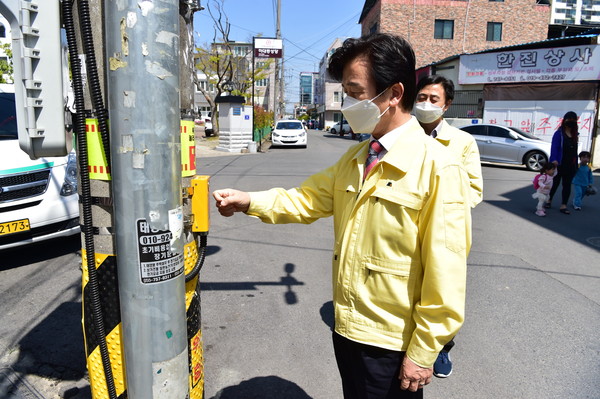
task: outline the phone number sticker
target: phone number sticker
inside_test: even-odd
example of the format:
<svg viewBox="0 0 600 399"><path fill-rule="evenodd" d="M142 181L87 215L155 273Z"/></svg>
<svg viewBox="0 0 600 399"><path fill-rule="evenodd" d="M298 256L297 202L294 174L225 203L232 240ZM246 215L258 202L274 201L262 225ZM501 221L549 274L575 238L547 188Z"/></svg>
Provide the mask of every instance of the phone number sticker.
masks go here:
<svg viewBox="0 0 600 399"><path fill-rule="evenodd" d="M171 251L171 246L170 242L173 236L170 231L163 231L150 228L149 224L145 220L141 219L136 221L141 282L145 284L156 283L166 281L174 278L182 274L184 269L183 254Z"/></svg>

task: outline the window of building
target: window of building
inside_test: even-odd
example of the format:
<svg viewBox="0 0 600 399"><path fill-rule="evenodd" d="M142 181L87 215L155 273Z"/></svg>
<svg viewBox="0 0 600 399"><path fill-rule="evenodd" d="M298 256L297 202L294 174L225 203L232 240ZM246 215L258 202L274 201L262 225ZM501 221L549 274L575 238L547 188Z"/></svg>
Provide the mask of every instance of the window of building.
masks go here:
<svg viewBox="0 0 600 399"><path fill-rule="evenodd" d="M255 83L256 87L267 87L269 84L269 78L264 78L266 79L261 79L256 81Z"/></svg>
<svg viewBox="0 0 600 399"><path fill-rule="evenodd" d="M256 67L257 69L264 68L266 66L266 62L260 61L258 62L256 62Z"/></svg>
<svg viewBox="0 0 600 399"><path fill-rule="evenodd" d="M371 34L377 33L379 29L379 24L377 23L375 23L370 27L369 32Z"/></svg>
<svg viewBox="0 0 600 399"><path fill-rule="evenodd" d="M6 36L6 29L4 25L0 23L0 38L5 38Z"/></svg>
<svg viewBox="0 0 600 399"><path fill-rule="evenodd" d="M199 106L198 108L198 112L203 116L210 116L211 110L210 106Z"/></svg>
<svg viewBox="0 0 600 399"><path fill-rule="evenodd" d="M487 33L486 40L489 41L501 41L502 39L502 23L496 22L488 22L487 25Z"/></svg>
<svg viewBox="0 0 600 399"><path fill-rule="evenodd" d="M434 39L453 39L454 21L452 20L446 20L436 19L434 27Z"/></svg>
<svg viewBox="0 0 600 399"><path fill-rule="evenodd" d="M333 101L336 102L341 102L342 99L341 92L337 91L336 90L333 94Z"/></svg>
<svg viewBox="0 0 600 399"><path fill-rule="evenodd" d="M246 46L234 46L233 51L233 52L235 56L239 56L241 57L246 55L249 50L250 49Z"/></svg>
<svg viewBox="0 0 600 399"><path fill-rule="evenodd" d="M504 0L488 0L491 2L504 2Z"/></svg>
<svg viewBox="0 0 600 399"><path fill-rule="evenodd" d="M215 91L215 87L213 83L211 83L209 84L206 80L203 80L199 81L199 84L202 89L209 92L213 92ZM197 89L196 89L197 92L201 90Z"/></svg>

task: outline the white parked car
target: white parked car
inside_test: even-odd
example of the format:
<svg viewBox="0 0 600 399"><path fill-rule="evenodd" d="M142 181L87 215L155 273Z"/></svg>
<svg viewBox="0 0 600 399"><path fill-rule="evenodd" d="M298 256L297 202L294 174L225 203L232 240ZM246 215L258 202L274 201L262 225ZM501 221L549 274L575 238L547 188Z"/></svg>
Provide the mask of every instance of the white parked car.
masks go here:
<svg viewBox="0 0 600 399"><path fill-rule="evenodd" d="M14 93L0 93L0 250L45 240L79 233L79 210L77 190L77 163L74 151L63 157L50 157L31 160L27 154L20 149L18 141Z"/></svg>
<svg viewBox="0 0 600 399"><path fill-rule="evenodd" d="M344 120L342 124L340 127L340 122L335 123L329 130L331 134L339 134L340 136L344 136L345 134L353 132L349 124L345 121Z"/></svg>
<svg viewBox="0 0 600 399"><path fill-rule="evenodd" d="M271 133L272 146L300 146L306 148L307 146L307 132L301 121L297 120L281 120L276 122L275 126Z"/></svg>

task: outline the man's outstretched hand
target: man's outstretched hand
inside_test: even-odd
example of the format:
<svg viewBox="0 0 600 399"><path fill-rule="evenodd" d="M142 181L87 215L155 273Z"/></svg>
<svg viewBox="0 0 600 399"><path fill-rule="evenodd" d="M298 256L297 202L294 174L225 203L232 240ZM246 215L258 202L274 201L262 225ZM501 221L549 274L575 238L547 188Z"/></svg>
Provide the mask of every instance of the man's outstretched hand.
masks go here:
<svg viewBox="0 0 600 399"><path fill-rule="evenodd" d="M213 196L216 201L217 208L220 214L227 217L232 216L236 212L245 212L249 209L250 201L250 196L247 192L231 189L225 189L221 190L217 190L213 192Z"/></svg>

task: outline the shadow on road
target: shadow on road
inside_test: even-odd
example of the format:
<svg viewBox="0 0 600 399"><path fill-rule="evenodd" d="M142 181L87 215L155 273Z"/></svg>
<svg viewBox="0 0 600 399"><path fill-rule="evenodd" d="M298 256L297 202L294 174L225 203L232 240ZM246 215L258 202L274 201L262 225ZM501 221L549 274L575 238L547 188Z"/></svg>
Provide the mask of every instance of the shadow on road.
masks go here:
<svg viewBox="0 0 600 399"><path fill-rule="evenodd" d="M304 390L294 383L276 376L268 376L266 377L256 377L249 380L240 382L238 385L225 388L217 393L212 399L259 399L274 398L297 399L312 399Z"/></svg>
<svg viewBox="0 0 600 399"><path fill-rule="evenodd" d="M68 237L58 238L51 240L33 244L22 247L9 249L2 252L2 261L0 265L0 271L4 271L23 266L48 260L80 251L81 247L80 235L78 234Z"/></svg>
<svg viewBox="0 0 600 399"><path fill-rule="evenodd" d="M333 302L331 301L327 301L329 302L324 303L320 309L320 314L323 322L333 331L334 327L335 318L334 317L334 311Z"/></svg>
<svg viewBox="0 0 600 399"><path fill-rule="evenodd" d="M522 188L504 193L503 197L509 200L486 200L486 203L497 207L516 216L523 218L561 235L593 249L600 250L600 232L598 228L600 224L600 196L588 196L583 199L583 211L574 211L571 205L573 192L569 200L568 209L572 212L569 216L559 212L559 208L562 186L558 190L553 200L552 208L546 210L547 217L539 217L534 214L537 201L531 197L534 192L533 186ZM530 242L534 244L540 237L532 237ZM532 180L535 175L531 173Z"/></svg>
<svg viewBox="0 0 600 399"><path fill-rule="evenodd" d="M279 281L255 281L233 282L200 282L201 291L257 291L259 286L283 286L287 287L284 297L285 302L289 305L295 305L298 301L297 295L292 287L304 285L304 282L298 281L292 274L295 268L295 265L291 263L285 263L284 268L285 276L281 277Z"/></svg>
<svg viewBox="0 0 600 399"><path fill-rule="evenodd" d="M65 302L60 305L37 324L19 341L20 352L18 360L11 366L15 371L24 374L33 374L43 377L65 380L80 380L86 373L86 367L81 319L81 303L71 302Z"/></svg>

